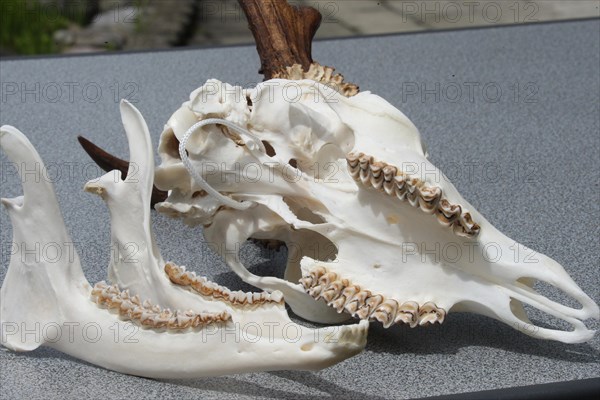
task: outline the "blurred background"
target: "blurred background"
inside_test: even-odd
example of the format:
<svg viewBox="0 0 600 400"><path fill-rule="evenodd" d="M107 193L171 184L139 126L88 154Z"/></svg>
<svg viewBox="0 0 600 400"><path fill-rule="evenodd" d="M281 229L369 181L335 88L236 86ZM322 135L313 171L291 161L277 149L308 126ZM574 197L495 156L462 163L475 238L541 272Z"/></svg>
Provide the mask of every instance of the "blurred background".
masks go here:
<svg viewBox="0 0 600 400"><path fill-rule="evenodd" d="M244 15L236 0L0 0L0 57L15 57L31 55L84 53L96 52L161 49L182 46L209 46L254 43ZM600 0L357 0L290 0L293 5L307 5L317 8L324 17L316 38L326 38L382 34L402 32L491 26L584 18L598 18L600 14Z"/></svg>

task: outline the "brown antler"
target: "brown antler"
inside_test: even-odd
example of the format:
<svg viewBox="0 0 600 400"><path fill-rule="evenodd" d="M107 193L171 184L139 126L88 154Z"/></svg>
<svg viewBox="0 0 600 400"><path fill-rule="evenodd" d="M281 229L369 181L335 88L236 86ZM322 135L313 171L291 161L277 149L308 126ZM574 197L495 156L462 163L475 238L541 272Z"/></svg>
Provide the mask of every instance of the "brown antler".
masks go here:
<svg viewBox="0 0 600 400"><path fill-rule="evenodd" d="M248 20L250 29L254 37L261 62L261 68L258 72L264 75L265 80L273 78L277 74L283 73L286 67L291 67L295 64L300 64L306 72L312 63L311 49L314 36L321 23L321 14L314 8L305 6L299 7L290 5L284 0L238 0Z"/></svg>

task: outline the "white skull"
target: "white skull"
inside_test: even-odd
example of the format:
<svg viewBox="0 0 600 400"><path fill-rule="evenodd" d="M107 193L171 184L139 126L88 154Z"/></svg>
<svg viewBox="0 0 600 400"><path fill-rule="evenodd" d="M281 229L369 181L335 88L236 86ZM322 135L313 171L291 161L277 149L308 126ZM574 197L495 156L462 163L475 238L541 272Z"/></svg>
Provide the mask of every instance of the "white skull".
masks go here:
<svg viewBox="0 0 600 400"><path fill-rule="evenodd" d="M245 281L267 291L281 290L294 312L310 320L332 324L352 315L363 319L378 320L386 327L402 321L413 326L441 322L449 311L469 311L495 318L535 337L570 342L586 341L594 335L581 321L599 317L599 307L584 293L557 262L539 253L531 260L531 252L498 231L462 197L439 169L429 162L417 129L405 115L380 97L365 91L348 98L327 87L309 80L293 81L274 79L245 90L212 79L191 94L189 101L173 114L162 133L159 148L162 163L156 170L155 185L170 192L167 200L157 205L159 211L183 218L187 224L203 224L206 240L215 244L232 269ZM254 276L238 259L239 245L249 238L284 240L290 255L284 278ZM537 280L552 284L582 304L580 310L552 301L531 288ZM571 331L534 326L525 312L524 303L572 325ZM187 168L180 156L184 146L187 153Z"/></svg>

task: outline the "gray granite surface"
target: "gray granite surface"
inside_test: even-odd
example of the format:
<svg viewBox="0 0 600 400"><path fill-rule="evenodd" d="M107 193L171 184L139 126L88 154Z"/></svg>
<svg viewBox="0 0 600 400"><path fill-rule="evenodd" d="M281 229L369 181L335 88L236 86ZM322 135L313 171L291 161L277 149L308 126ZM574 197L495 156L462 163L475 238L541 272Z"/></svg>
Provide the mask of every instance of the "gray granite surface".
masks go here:
<svg viewBox="0 0 600 400"><path fill-rule="evenodd" d="M559 261L588 295L600 302L599 241L600 114L599 109L600 75L599 20L315 42L314 59L337 67L351 81L378 94L402 110L419 126L434 163L443 169L469 201L506 235ZM410 398L579 379L600 376L600 340L597 335L590 343L575 345L536 340L492 320L474 315L451 314L443 325L425 329L371 327L366 352L320 372L272 372L182 381L158 381L117 374L79 361L46 348L22 355L0 349L0 398L164 398L291 398ZM81 191L84 182L99 175L75 140L78 133L125 158L128 150L115 97L129 96L147 119L155 144L166 119L208 77L247 86L258 80L258 58L252 46L147 53L5 61L0 63L2 94L0 124L12 124L27 134L47 164L61 172L54 182L64 217L79 251L89 281L103 280L108 259L109 231L107 210L99 198ZM203 245L200 229L190 229L157 214L153 224L165 258L175 260L236 289L245 285ZM283 253L268 253L250 244L243 248L245 262L261 273L282 274ZM0 279L6 274L12 232L6 212L0 212L2 255ZM0 197L12 197L22 193L17 179L3 167ZM543 292L560 299L561 295L541 286ZM590 321L588 327L598 329L598 321ZM56 100L58 86L63 96Z"/></svg>

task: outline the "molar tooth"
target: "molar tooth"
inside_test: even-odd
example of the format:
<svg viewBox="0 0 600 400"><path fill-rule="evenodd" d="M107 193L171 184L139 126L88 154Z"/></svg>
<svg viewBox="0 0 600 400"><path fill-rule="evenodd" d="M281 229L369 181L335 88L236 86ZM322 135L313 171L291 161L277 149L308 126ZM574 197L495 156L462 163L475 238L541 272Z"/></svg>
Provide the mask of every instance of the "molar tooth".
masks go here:
<svg viewBox="0 0 600 400"><path fill-rule="evenodd" d="M419 312L419 325L424 325L428 323L432 324L436 322L442 323L445 317L445 310L439 308L432 302L427 302L420 307Z"/></svg>
<svg viewBox="0 0 600 400"><path fill-rule="evenodd" d="M366 319L369 317L370 313L370 307L366 306L368 305L364 305L358 309L355 313L355 316L362 320L362 319Z"/></svg>
<svg viewBox="0 0 600 400"><path fill-rule="evenodd" d="M372 315L370 319L375 319L383 324L384 328L390 327L394 322L396 315L398 307L398 302L393 299L387 299L380 305L376 309Z"/></svg>
<svg viewBox="0 0 600 400"><path fill-rule="evenodd" d="M326 288L321 295L321 296L328 304L341 295L342 289L343 291L344 286L342 281L338 280L333 282Z"/></svg>
<svg viewBox="0 0 600 400"><path fill-rule="evenodd" d="M317 285L313 287L308 291L308 292L310 296L316 299L320 298L320 294L323 289L323 286L321 285Z"/></svg>
<svg viewBox="0 0 600 400"><path fill-rule="evenodd" d="M383 168L383 172L384 178L385 181L389 182L393 181L393 180L397 173L397 168L391 165L386 164Z"/></svg>
<svg viewBox="0 0 600 400"><path fill-rule="evenodd" d="M328 272L319 278L319 284L324 286L328 286L337 279L337 274L333 272Z"/></svg>
<svg viewBox="0 0 600 400"><path fill-rule="evenodd" d="M379 295L373 295L375 296L370 296L365 299L364 305L360 307L356 314L360 319L366 319L370 317L373 312L383 301L383 296Z"/></svg>
<svg viewBox="0 0 600 400"><path fill-rule="evenodd" d="M367 155L363 153L360 153L358 159L359 157L359 161L360 167L362 170L368 169L369 165L373 162L373 157Z"/></svg>
<svg viewBox="0 0 600 400"><path fill-rule="evenodd" d="M365 185L370 185L371 175L370 170L368 169L361 169L359 173L359 177L361 182Z"/></svg>
<svg viewBox="0 0 600 400"><path fill-rule="evenodd" d="M347 312L354 316L359 307L358 301L350 301L344 307Z"/></svg>
<svg viewBox="0 0 600 400"><path fill-rule="evenodd" d="M378 178L382 175L382 170L385 165L384 163L380 162L375 162L369 165L371 173L371 174L373 177Z"/></svg>
<svg viewBox="0 0 600 400"><path fill-rule="evenodd" d="M395 190L394 191L398 199L403 200L405 199L407 190L406 189L406 178L402 175L398 175L394 177L395 186Z"/></svg>
<svg viewBox="0 0 600 400"><path fill-rule="evenodd" d="M316 282L322 275L323 275L327 272L326 268L320 266L310 271L310 274Z"/></svg>
<svg viewBox="0 0 600 400"><path fill-rule="evenodd" d="M344 312L344 307L346 303L347 298L343 295L340 295L338 298L327 304L330 306L334 308L340 314L343 310Z"/></svg>
<svg viewBox="0 0 600 400"><path fill-rule="evenodd" d="M367 290L359 290L355 295L349 298L348 302L345 306L347 310L353 314L355 313L357 309L365 305L366 300L371 296L371 292Z"/></svg>
<svg viewBox="0 0 600 400"><path fill-rule="evenodd" d="M382 189L384 181L382 176L376 177L372 175L369 182L372 187L378 190Z"/></svg>
<svg viewBox="0 0 600 400"><path fill-rule="evenodd" d="M302 278L299 281L305 289L312 287L312 286L315 282L315 281L310 275Z"/></svg>
<svg viewBox="0 0 600 400"><path fill-rule="evenodd" d="M431 186L425 186L419 189L420 194L418 198L420 208L428 214L432 214L436 211L438 203L440 200L442 195L442 191L439 187Z"/></svg>
<svg viewBox="0 0 600 400"><path fill-rule="evenodd" d="M387 195L394 195L395 193L395 185L394 181L384 181L383 184L383 188L385 191Z"/></svg>
<svg viewBox="0 0 600 400"><path fill-rule="evenodd" d="M408 191L406 195L406 197L410 205L414 207L418 207L419 205L419 195L417 191Z"/></svg>
<svg viewBox="0 0 600 400"><path fill-rule="evenodd" d="M404 303L399 307L395 320L395 322L402 322L410 325L411 328L415 327L418 322L418 313L419 307L418 303L413 301L409 301Z"/></svg>

